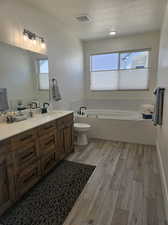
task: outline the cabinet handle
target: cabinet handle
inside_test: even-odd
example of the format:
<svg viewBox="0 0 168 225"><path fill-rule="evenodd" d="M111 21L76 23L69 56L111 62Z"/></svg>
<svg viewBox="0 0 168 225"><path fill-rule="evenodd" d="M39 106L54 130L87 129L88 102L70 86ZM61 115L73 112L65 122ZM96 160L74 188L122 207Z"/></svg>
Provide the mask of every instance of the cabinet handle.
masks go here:
<svg viewBox="0 0 168 225"><path fill-rule="evenodd" d="M24 141L29 139L32 138L32 135L27 135L29 136L26 136L20 139L20 141Z"/></svg>

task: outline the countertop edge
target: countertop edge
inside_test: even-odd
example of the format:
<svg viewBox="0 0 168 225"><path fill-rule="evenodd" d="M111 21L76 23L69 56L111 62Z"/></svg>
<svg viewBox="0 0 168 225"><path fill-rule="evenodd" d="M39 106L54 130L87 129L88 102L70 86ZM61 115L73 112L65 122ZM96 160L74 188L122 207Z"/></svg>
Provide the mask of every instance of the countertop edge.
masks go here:
<svg viewBox="0 0 168 225"><path fill-rule="evenodd" d="M22 127L20 131L13 132L13 134L6 135L6 138L5 135L1 138L0 136L0 142L2 142L11 138L25 132L30 130L33 129L34 129L52 121L57 120L73 113L75 112L71 111L60 111L64 114L62 115L55 115L55 118L54 115L54 111L53 113L52 115L48 114L44 115L45 116L49 116L47 117L51 116L51 119L47 120L48 121L44 120L47 118L41 118L42 121L37 124L31 126L31 127L23 129ZM19 124L23 125L22 124L29 121L32 122L32 119L33 119L37 118L35 117L31 119L30 119L23 121L17 122L10 124L2 123L2 125L0 122L0 128L1 130L1 125L3 126L3 125L7 127L5 128L10 128L10 125L12 125L12 126L16 124L19 125ZM55 111L56 112L61 112L59 111Z"/></svg>

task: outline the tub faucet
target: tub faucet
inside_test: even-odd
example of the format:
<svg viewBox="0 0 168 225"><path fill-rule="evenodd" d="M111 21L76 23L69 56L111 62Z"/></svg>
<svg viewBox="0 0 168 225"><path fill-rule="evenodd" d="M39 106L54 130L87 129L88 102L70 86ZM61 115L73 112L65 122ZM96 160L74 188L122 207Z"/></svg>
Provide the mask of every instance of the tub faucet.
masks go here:
<svg viewBox="0 0 168 225"><path fill-rule="evenodd" d="M87 110L87 107L83 106L81 107L80 108L79 113L80 115L84 115L85 114L85 110Z"/></svg>

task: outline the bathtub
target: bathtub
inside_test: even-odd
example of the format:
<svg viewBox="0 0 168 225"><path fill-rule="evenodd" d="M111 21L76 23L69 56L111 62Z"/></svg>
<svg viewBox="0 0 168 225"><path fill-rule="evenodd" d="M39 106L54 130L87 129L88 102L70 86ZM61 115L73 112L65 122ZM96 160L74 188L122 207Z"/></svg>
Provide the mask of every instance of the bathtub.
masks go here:
<svg viewBox="0 0 168 225"><path fill-rule="evenodd" d="M131 111L115 110L86 110L85 116L84 114L83 117L94 118L104 119L108 119L125 120L142 120L142 117L140 113L136 111Z"/></svg>
<svg viewBox="0 0 168 225"><path fill-rule="evenodd" d="M86 110L86 114L82 116L78 114L76 118L77 122L81 122L90 124L92 128L90 129L89 134L88 134L90 138L96 138L108 140L120 141L134 143L144 144L155 145L156 135L156 129L153 125L151 120L144 120L142 117L141 113L136 111L114 110L88 109L90 110Z"/></svg>

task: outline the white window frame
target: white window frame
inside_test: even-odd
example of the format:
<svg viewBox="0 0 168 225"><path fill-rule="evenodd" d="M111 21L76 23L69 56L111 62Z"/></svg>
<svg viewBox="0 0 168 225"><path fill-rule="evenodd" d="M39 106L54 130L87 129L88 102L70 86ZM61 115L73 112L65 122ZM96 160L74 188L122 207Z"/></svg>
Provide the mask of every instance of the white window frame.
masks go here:
<svg viewBox="0 0 168 225"><path fill-rule="evenodd" d="M120 51L104 52L99 53L95 53L89 54L90 59L89 62L90 63L89 67L90 83L89 85L91 93L92 92L130 92L135 91L139 92L149 91L150 79L151 60L151 48L147 48L143 49L127 50ZM91 72L99 72L99 71L92 71L92 56L99 55L109 54L118 53L119 55L118 66L118 70L100 70L100 73L102 71L116 71L133 70L141 70L139 69L120 69L120 54L124 53L139 52L144 52L142 51L147 51L149 52L148 67L144 68L147 69L148 69L148 79L147 88L145 89L119 89L113 90L111 89L107 90L109 89L104 90L98 89L95 90L91 89Z"/></svg>
<svg viewBox="0 0 168 225"><path fill-rule="evenodd" d="M42 89L40 86L40 74L48 74L48 79L49 77L49 72L47 73L40 73L40 68L39 61L42 60L48 60L48 58L39 58L36 60L37 66L37 71L38 79L37 77L38 81L38 87L39 91L49 91L49 87L48 89Z"/></svg>

